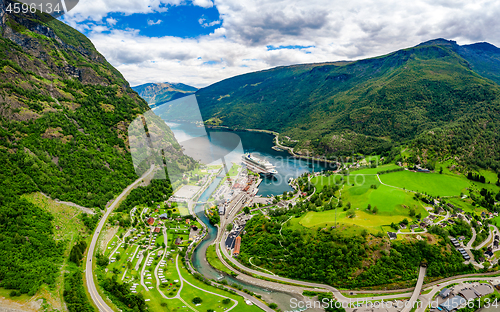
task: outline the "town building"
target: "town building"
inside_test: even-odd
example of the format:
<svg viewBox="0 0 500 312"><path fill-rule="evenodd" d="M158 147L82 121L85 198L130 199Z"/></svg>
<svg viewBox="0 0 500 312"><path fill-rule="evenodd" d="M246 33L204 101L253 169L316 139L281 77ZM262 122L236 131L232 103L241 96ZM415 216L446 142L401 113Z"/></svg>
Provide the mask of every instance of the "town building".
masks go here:
<svg viewBox="0 0 500 312"><path fill-rule="evenodd" d="M241 238L239 235L237 238L236 236L235 244L232 255L234 256L232 257L237 257L239 255L240 251L241 242Z"/></svg>
<svg viewBox="0 0 500 312"><path fill-rule="evenodd" d="M463 305L467 302L463 297L459 296L454 296L454 297L447 300L444 303L440 304L440 307L449 312L454 310Z"/></svg>
<svg viewBox="0 0 500 312"><path fill-rule="evenodd" d="M439 295L443 298L444 298L448 297L451 292L452 291L448 288L443 288L440 293Z"/></svg>
<svg viewBox="0 0 500 312"><path fill-rule="evenodd" d="M472 300L478 297L476 293L473 289L467 288L462 290L458 293L467 301Z"/></svg>
<svg viewBox="0 0 500 312"><path fill-rule="evenodd" d="M168 214L166 213L164 213L160 215L159 218L165 220L163 219L168 219Z"/></svg>

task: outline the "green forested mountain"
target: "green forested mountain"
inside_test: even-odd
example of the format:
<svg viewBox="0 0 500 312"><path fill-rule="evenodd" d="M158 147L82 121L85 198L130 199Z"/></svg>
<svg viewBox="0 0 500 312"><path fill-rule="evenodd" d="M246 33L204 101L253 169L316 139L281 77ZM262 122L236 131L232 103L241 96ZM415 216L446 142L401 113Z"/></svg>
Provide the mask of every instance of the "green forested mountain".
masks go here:
<svg viewBox="0 0 500 312"><path fill-rule="evenodd" d="M425 149L427 157L456 156L465 165L475 165L496 169L500 168L500 138L497 130L500 123L500 49L486 43L460 46L453 41L438 39L378 57L351 62L311 64L280 67L233 77L199 90L196 94L204 120L233 128L267 129L282 133L283 143L295 147L296 152L331 156L339 156L353 153L387 153L398 144L407 144L420 151ZM283 137L287 136L299 142L289 141Z"/></svg>
<svg viewBox="0 0 500 312"><path fill-rule="evenodd" d="M9 2L5 0L0 0L0 242L0 287L34 295L43 283L54 288L55 276L60 272L65 242L54 240L54 217L41 208L19 196L25 193L42 192L53 198L74 202L86 207L103 209L106 203L137 178L129 151L127 132L128 126L135 117L149 109L148 105L129 85L120 73L110 65L85 36L62 23L40 13L14 14L6 13L4 9ZM180 147L170 131L163 139L173 147L164 156L175 163L178 159L183 158ZM172 190L167 183L165 193Z"/></svg>
<svg viewBox="0 0 500 312"><path fill-rule="evenodd" d="M151 108L162 104L168 101L174 100L193 93L198 89L181 83L170 83L166 82L164 83L148 83L132 87L132 89L138 93L141 97L147 101Z"/></svg>
<svg viewBox="0 0 500 312"><path fill-rule="evenodd" d="M5 21L0 40L1 67L0 73L0 153L3 161L11 171L3 182L22 181L22 187L8 187L13 192L22 192L22 188L30 188L42 191L54 198L75 202L88 207L103 207L113 196L125 188L136 176L128 149L127 126L139 114L149 109L147 103L132 90L121 74L108 63L95 49L90 41L77 31L56 20L44 22L35 15L5 15ZM172 136L166 138L177 152L167 155L172 159L181 156L180 147Z"/></svg>

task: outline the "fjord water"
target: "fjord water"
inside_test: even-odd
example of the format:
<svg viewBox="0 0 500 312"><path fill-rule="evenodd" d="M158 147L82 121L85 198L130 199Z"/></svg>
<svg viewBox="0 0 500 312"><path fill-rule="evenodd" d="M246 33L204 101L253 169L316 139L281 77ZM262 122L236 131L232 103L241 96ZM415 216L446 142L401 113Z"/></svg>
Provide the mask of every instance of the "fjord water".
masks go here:
<svg viewBox="0 0 500 312"><path fill-rule="evenodd" d="M277 151L272 149L274 136L263 132L247 131L231 131L219 129L213 129L201 127L188 123L169 123L167 124L173 132L178 142L182 145L182 142L197 137L216 132L230 132L239 136L241 140L242 148L236 152L232 152L228 148L228 143L222 140L212 139L211 142L216 148L226 150L228 154L225 158L227 166L230 167L232 163L241 163L242 151L264 158L275 166L278 173L273 177L264 177L262 184L260 185L258 194L264 197L272 195L277 195L281 194L285 191L291 191L292 189L287 182L289 178L295 178L306 172L315 172L324 170L330 168L328 164L307 161L307 160L295 158L285 151Z"/></svg>
<svg viewBox="0 0 500 312"><path fill-rule="evenodd" d="M287 182L290 177L295 178L305 172L320 171L326 169L326 165L309 162L291 157L286 151L277 151L273 149L273 136L267 133L243 131L231 131L241 137L242 150L246 153L251 153L263 157L276 166L278 173L274 178L265 178L260 186L258 195L264 196L281 194L292 189ZM209 265L205 257L208 246L213 243L217 235L217 228L211 225L205 214L203 205L199 204L195 207L194 211L198 217L207 227L207 235L192 254L192 261L194 268L208 279L217 279L222 276L231 284L238 284L247 289L262 296L267 302L275 302L283 311L290 311L290 300L294 297L300 300L298 295L264 289L258 286L243 282L231 276L217 271ZM185 141L214 132L226 131L228 130L215 130L184 123L167 123L180 145ZM224 160L229 168L233 162L240 163L242 154L237 152L230 153L224 141L210 140L217 148L226 149L228 153ZM215 190L222 177L217 177L203 193L199 199L200 203L206 201Z"/></svg>

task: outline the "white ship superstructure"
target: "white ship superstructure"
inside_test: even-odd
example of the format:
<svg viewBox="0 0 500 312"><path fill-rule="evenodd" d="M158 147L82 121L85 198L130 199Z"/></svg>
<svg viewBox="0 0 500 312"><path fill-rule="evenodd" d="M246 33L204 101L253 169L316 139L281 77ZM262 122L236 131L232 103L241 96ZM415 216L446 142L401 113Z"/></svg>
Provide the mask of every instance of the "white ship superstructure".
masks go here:
<svg viewBox="0 0 500 312"><path fill-rule="evenodd" d="M275 166L273 165L269 162L263 159L257 158L249 153L242 156L243 161L247 166L249 169L255 172L260 173L267 175L273 175L278 173L276 169L275 171Z"/></svg>

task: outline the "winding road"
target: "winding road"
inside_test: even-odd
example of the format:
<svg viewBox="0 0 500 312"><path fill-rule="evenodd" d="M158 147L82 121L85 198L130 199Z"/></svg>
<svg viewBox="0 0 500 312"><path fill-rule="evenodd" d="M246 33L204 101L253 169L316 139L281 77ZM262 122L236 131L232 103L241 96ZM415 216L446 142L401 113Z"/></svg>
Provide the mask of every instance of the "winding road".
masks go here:
<svg viewBox="0 0 500 312"><path fill-rule="evenodd" d="M99 234L104 226L106 222L109 215L118 204L128 193L130 191L140 183L148 176L153 172L155 167L151 166L149 170L125 189L113 202L107 209L105 213L98 224L96 228L89 247L87 255L86 262L85 276L88 290L92 300L97 307L99 311L108 312L112 312L114 311L103 299L98 292L95 283L93 272L92 260L96 247L98 240Z"/></svg>
<svg viewBox="0 0 500 312"><path fill-rule="evenodd" d="M474 242L476 238L476 234L477 236L475 229L472 227L471 226L472 234L473 234L471 238L467 244L465 248L466 249L472 249L472 245Z"/></svg>
<svg viewBox="0 0 500 312"><path fill-rule="evenodd" d="M285 283L289 283L306 287L304 290L315 290L310 288L311 287L318 289L325 289L333 293L337 301L344 302L353 302L352 298L345 297L339 290L329 285L308 282L291 279L269 274L248 268L244 266L229 255L226 249L222 246L224 243L224 239L222 239L216 243L216 253L223 264L229 269L239 274L247 274L236 271L232 266L228 264L222 256L221 251L227 259L238 268L251 275L260 276ZM377 296L376 300L387 299L391 299L406 298L410 295L407 293L390 294L383 296ZM419 285L419 281L423 282L425 274L425 270L420 269L418 281L417 282L417 286ZM277 286L284 286L276 282L267 281L267 283L277 284ZM371 296L366 298L356 298L360 300L365 299L369 300L373 299ZM370 291L370 293L377 293L377 291ZM391 293L388 291L381 291L383 292ZM421 283L419 287L422 287ZM420 293L419 289L418 293Z"/></svg>
<svg viewBox="0 0 500 312"><path fill-rule="evenodd" d="M498 228L495 226L490 224L489 227L490 228L489 235L482 243L478 245L475 249L478 250L493 242L493 235L496 233L498 233Z"/></svg>

